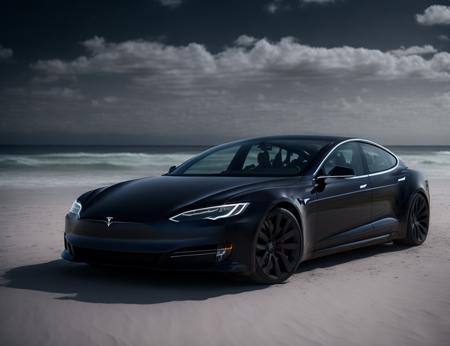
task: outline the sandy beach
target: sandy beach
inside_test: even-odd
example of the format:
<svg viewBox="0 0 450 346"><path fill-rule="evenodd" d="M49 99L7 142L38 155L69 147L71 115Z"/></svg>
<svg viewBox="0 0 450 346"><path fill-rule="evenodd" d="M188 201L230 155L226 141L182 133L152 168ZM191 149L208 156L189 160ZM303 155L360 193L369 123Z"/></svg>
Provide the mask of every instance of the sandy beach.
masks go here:
<svg viewBox="0 0 450 346"><path fill-rule="evenodd" d="M450 0L257 0L29 1L9 0L0 5L0 346L450 346ZM411 244L425 240L424 244L414 247L387 243L306 261L296 265L301 259L397 238ZM98 264L141 264L180 271L159 271L148 268L104 267ZM235 273L203 272L199 270L253 271L252 281ZM90 261L92 265L63 260L66 216L68 211L65 259ZM408 232L388 235L399 224L409 223ZM430 216L425 199L418 189L430 190ZM253 282L283 282L272 286Z"/></svg>
<svg viewBox="0 0 450 346"><path fill-rule="evenodd" d="M4 188L0 189L0 275L0 345L20 345L240 345L448 345L450 340L450 180L434 179L430 182L432 195L431 222L429 237L423 247L409 248L388 244L332 256L304 263L287 283L273 286L255 286L222 275L200 274L170 274L123 270L104 270L64 262L59 257L61 251L64 215L73 199L89 187L66 188L62 187L26 189Z"/></svg>

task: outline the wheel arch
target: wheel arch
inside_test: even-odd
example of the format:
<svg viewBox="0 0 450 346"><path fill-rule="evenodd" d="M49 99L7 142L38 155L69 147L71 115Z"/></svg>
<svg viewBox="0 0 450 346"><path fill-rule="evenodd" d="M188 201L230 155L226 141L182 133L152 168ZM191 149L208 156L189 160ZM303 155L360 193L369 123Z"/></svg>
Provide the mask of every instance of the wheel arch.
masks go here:
<svg viewBox="0 0 450 346"><path fill-rule="evenodd" d="M271 210L278 208L282 208L287 210L291 212L295 217L297 221L302 229L303 231L302 219L300 213L296 205L289 201L281 201L272 206Z"/></svg>
<svg viewBox="0 0 450 346"><path fill-rule="evenodd" d="M409 183L410 181L409 188L410 196L414 195L415 193L419 193L423 194L429 205L430 203L430 197L428 181L421 172L410 169L409 170Z"/></svg>

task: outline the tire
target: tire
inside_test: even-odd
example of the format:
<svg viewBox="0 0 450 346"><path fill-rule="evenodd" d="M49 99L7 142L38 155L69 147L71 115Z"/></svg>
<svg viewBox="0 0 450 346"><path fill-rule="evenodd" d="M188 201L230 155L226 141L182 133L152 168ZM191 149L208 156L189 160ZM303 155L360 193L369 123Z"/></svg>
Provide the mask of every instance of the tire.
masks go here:
<svg viewBox="0 0 450 346"><path fill-rule="evenodd" d="M301 259L302 249L302 235L301 228L295 216L288 210L281 208L276 208L269 212L260 226L255 236L253 247L254 272L250 275L250 279L254 282L265 284L269 284L282 283L292 275L296 270Z"/></svg>
<svg viewBox="0 0 450 346"><path fill-rule="evenodd" d="M429 218L430 214L428 200L420 193L415 193L411 199L408 210L407 222L406 227L406 233L404 238L394 240L394 244L413 246L417 246L422 244L426 239L428 233L429 225Z"/></svg>

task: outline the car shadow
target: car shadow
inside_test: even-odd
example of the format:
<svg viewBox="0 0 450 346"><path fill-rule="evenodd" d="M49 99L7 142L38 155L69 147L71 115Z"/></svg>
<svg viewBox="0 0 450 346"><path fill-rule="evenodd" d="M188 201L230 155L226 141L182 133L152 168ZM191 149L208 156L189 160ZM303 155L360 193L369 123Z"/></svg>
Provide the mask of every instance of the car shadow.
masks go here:
<svg viewBox="0 0 450 346"><path fill-rule="evenodd" d="M6 287L34 290L61 294L57 299L96 303L119 304L156 304L170 301L193 300L201 300L229 294L236 294L251 290L263 289L268 286L244 283L223 273L175 272L160 272L137 268L101 267L95 267L83 264L69 263L62 260L55 260L50 262L18 267L7 271L2 277L8 281L2 287Z"/></svg>
<svg viewBox="0 0 450 346"><path fill-rule="evenodd" d="M271 286L251 284L233 276L220 273L156 272L139 269L107 268L98 268L80 264L69 263L62 260L56 260L50 262L24 266L11 269L4 274L3 278L7 282L1 285L5 287L32 290L58 294L57 299L96 303L119 304L154 304L172 301L203 300L224 295L237 294L245 292L266 289ZM330 267L378 254L402 250L404 247L392 245L381 245L321 258L306 262L300 266L298 273L309 271L318 268Z"/></svg>

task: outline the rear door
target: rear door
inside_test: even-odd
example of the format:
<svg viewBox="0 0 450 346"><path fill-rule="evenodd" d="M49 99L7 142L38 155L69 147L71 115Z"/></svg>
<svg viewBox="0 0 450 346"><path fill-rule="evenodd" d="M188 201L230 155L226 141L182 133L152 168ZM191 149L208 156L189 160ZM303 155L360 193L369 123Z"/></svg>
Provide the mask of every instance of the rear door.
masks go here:
<svg viewBox="0 0 450 346"><path fill-rule="evenodd" d="M369 232L371 215L371 197L370 182L368 176L364 174L364 167L358 142L349 142L341 145L334 150L324 162L317 175L327 176L327 178L318 180L315 188L316 198L312 204L316 219L316 225L314 233L315 250L320 250L348 242L358 237L353 230L364 232ZM353 175L346 177L340 175L334 176L335 172L345 172L349 170L353 171Z"/></svg>
<svg viewBox="0 0 450 346"><path fill-rule="evenodd" d="M369 143L361 142L360 144L364 162L369 176L372 188L372 213L371 217L376 233L388 233L395 230L398 225L398 220L400 216L401 191L406 185L406 181L407 177L403 167L399 165L398 159L391 153L380 147Z"/></svg>

